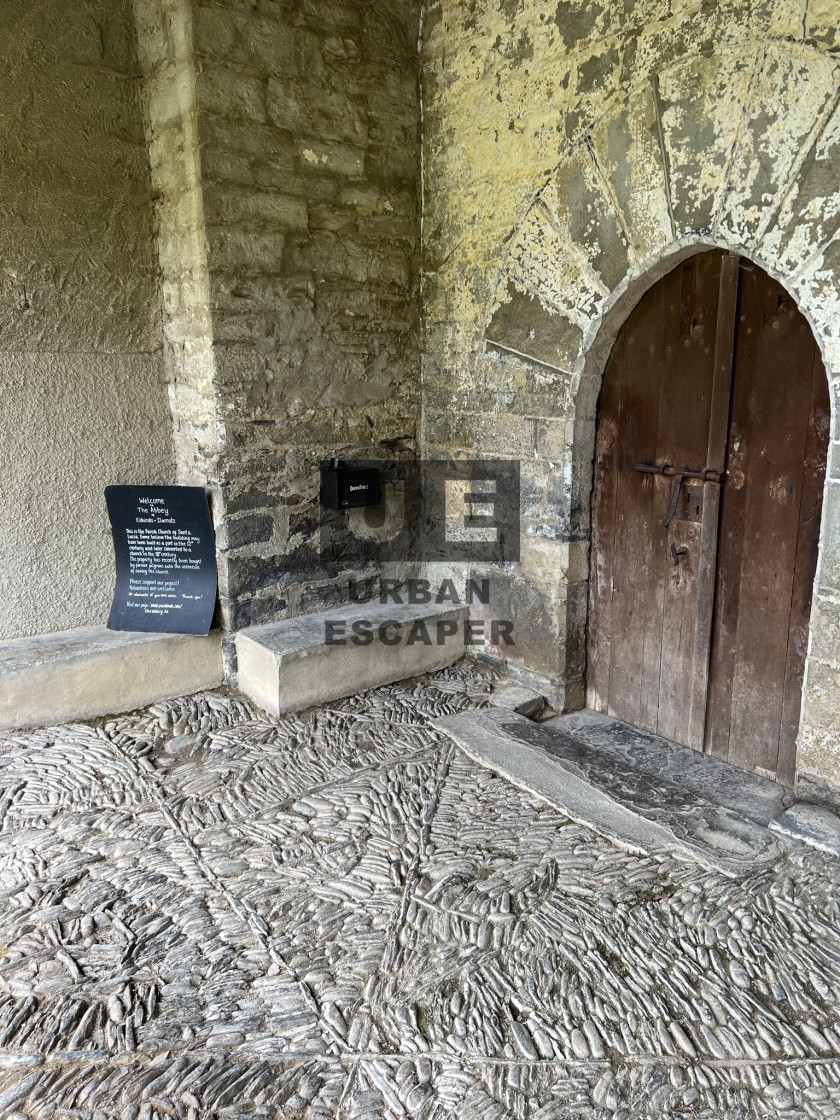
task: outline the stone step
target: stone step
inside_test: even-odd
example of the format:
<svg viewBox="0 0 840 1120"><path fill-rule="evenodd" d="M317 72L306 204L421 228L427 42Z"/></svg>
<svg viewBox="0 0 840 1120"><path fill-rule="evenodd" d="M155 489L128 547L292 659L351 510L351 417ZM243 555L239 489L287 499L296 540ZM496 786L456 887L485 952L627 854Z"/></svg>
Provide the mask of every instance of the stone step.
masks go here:
<svg viewBox="0 0 840 1120"><path fill-rule="evenodd" d="M781 834L833 855L840 857L840 816L826 807L804 802L795 804L775 820L771 822L769 827Z"/></svg>
<svg viewBox="0 0 840 1120"><path fill-rule="evenodd" d="M641 768L634 766L632 756L585 741L571 724L564 729L563 716L540 725L514 712L492 709L435 719L434 725L453 739L471 757L565 812L571 819L580 822L632 851L688 857L729 876L747 875L759 865L774 861L789 842L776 837L766 826L738 807L731 793L737 782L733 777L724 804L712 799L714 779L703 789L695 771L686 785L681 783L675 767L676 756L670 753L658 773L650 754ZM757 795L757 802L773 800L763 787ZM753 815L765 815L752 804Z"/></svg>
<svg viewBox="0 0 840 1120"><path fill-rule="evenodd" d="M53 725L137 709L164 699L218 686L224 681L220 632L204 636L119 632L97 626L0 642L0 730Z"/></svg>
<svg viewBox="0 0 840 1120"><path fill-rule="evenodd" d="M239 689L272 714L281 714L329 702L362 691L444 667L463 655L465 648L465 628L468 618L467 606L440 605L355 604L333 610L243 629L235 635Z"/></svg>

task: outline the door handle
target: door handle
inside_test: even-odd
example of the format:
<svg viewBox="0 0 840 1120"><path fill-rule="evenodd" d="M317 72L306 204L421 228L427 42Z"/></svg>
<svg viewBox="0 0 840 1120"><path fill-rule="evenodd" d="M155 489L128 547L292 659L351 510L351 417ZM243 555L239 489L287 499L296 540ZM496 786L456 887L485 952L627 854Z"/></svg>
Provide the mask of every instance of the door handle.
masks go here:
<svg viewBox="0 0 840 1120"><path fill-rule="evenodd" d="M674 484L666 517L663 523L663 527L667 528L675 516L681 491L682 484L685 478L697 479L705 483L710 482L717 484L722 484L724 480L724 474L707 468L693 470L689 468L677 467L667 464L660 465L645 463L637 463L634 468L638 472L650 474L658 474L675 479ZM675 565L679 562L675 556Z"/></svg>
<svg viewBox="0 0 840 1120"><path fill-rule="evenodd" d="M677 508L681 491L682 484L685 476L679 473L675 478L669 505L663 525L666 529L669 526L675 515ZM675 556L675 564L678 564L678 560Z"/></svg>

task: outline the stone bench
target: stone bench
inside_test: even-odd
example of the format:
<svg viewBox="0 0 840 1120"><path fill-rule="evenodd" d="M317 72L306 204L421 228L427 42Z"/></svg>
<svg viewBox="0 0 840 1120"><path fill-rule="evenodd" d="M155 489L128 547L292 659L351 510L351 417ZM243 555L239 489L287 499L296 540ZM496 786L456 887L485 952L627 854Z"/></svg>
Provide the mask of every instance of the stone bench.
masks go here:
<svg viewBox="0 0 840 1120"><path fill-rule="evenodd" d="M51 725L136 709L161 700L220 685L224 681L220 632L202 636L116 632L102 626L9 640L0 643L0 729Z"/></svg>
<svg viewBox="0 0 840 1120"><path fill-rule="evenodd" d="M378 602L351 606L243 629L235 637L238 668L238 688L268 711L276 715L327 702L391 682L431 671L451 663L464 653L467 606L439 605L382 604Z"/></svg>

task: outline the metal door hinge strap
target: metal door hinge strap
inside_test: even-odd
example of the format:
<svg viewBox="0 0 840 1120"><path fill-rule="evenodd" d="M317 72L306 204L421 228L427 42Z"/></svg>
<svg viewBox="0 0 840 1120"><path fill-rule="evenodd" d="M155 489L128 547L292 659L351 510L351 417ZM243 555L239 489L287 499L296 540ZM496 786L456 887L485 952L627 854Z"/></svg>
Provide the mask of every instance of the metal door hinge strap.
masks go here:
<svg viewBox="0 0 840 1120"><path fill-rule="evenodd" d="M684 478L697 479L701 481L722 484L724 480L724 474L707 468L696 470L680 467L675 467L669 464L660 465L644 463L637 463L634 469L639 472L650 474L658 474L675 479L667 514L663 524L667 529L675 515Z"/></svg>
<svg viewBox="0 0 840 1120"><path fill-rule="evenodd" d="M637 463L634 468L638 472L663 475L667 477L679 477L697 479L706 482L723 483L725 474L706 468L698 470L693 470L689 468L675 467L668 464L660 465L644 463Z"/></svg>

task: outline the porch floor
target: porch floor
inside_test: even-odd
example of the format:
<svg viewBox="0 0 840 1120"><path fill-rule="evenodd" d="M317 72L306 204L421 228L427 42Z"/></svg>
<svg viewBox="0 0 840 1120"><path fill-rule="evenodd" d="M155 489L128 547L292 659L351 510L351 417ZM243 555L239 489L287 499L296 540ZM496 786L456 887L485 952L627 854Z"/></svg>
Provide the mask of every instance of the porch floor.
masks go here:
<svg viewBox="0 0 840 1120"><path fill-rule="evenodd" d="M459 749L440 721L464 711L481 718L494 679L490 672L466 661L423 679L396 684L298 715L271 717L236 695L218 691L160 704L131 716L0 737L0 1113L5 1119L124 1120L297 1117L555 1120L565 1116L680 1118L837 1117L840 1108L840 861L790 840L771 859L725 874L685 853L634 851L506 780Z"/></svg>

